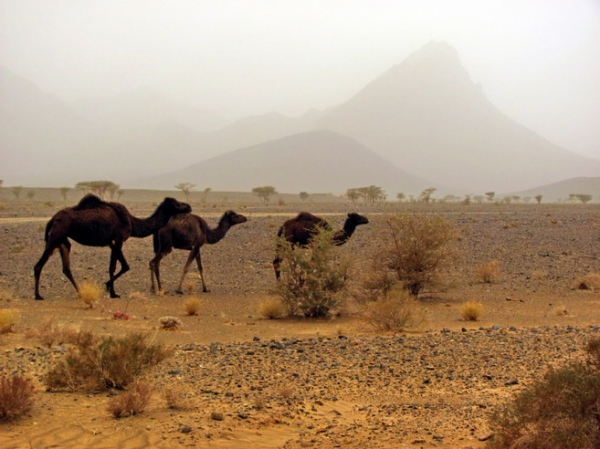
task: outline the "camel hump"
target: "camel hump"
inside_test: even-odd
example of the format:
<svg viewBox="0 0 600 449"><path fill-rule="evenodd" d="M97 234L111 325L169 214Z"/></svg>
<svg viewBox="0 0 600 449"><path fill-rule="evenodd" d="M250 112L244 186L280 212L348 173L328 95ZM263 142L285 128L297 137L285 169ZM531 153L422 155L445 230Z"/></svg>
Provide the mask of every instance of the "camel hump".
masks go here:
<svg viewBox="0 0 600 449"><path fill-rule="evenodd" d="M94 194L86 194L79 202L76 206L73 207L74 210L82 210L96 208L108 204L102 200Z"/></svg>
<svg viewBox="0 0 600 449"><path fill-rule="evenodd" d="M318 217L308 212L302 211L301 213L300 211L296 217L296 220L307 221L318 221L322 220Z"/></svg>

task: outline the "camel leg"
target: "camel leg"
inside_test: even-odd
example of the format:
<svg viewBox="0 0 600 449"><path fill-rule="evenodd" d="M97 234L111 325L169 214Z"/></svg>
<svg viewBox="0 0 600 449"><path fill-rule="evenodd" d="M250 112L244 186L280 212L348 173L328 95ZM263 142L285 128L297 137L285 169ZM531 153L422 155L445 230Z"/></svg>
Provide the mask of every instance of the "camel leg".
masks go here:
<svg viewBox="0 0 600 449"><path fill-rule="evenodd" d="M78 286L75 281L70 268L70 250L71 246L68 242L63 244L59 247L62 263L62 268L63 274L67 277L74 287L77 292L79 292Z"/></svg>
<svg viewBox="0 0 600 449"><path fill-rule="evenodd" d="M191 264L195 258L196 258L199 253L199 248L197 249L192 249L185 264L179 283L176 293L181 294L183 293L182 288L182 284Z"/></svg>
<svg viewBox="0 0 600 449"><path fill-rule="evenodd" d="M210 292L210 289L208 289L203 276L203 271L200 251L198 251L198 253L196 257L196 260L202 285L203 291L204 292Z"/></svg>
<svg viewBox="0 0 600 449"><path fill-rule="evenodd" d="M35 291L35 300L41 300L45 299L40 295L39 288L41 273L43 268L56 248L54 248L47 245L41 257L34 267Z"/></svg>
<svg viewBox="0 0 600 449"><path fill-rule="evenodd" d="M111 253L109 267L109 281L106 282L106 287L109 292L111 298L121 298L116 293L114 289L114 283L118 278L129 270L129 266L122 252L122 244L118 244L111 247ZM115 275L117 260L121 266L121 270Z"/></svg>
<svg viewBox="0 0 600 449"><path fill-rule="evenodd" d="M282 258L277 255L276 254L276 258L273 261L273 265L276 277L276 281L280 279L280 267L282 259Z"/></svg>
<svg viewBox="0 0 600 449"><path fill-rule="evenodd" d="M161 259L165 256L161 253L158 253L149 263L150 270L151 274L151 286L152 292L157 293L162 292L162 287L161 285L159 269ZM155 282L155 277L158 289L156 289Z"/></svg>

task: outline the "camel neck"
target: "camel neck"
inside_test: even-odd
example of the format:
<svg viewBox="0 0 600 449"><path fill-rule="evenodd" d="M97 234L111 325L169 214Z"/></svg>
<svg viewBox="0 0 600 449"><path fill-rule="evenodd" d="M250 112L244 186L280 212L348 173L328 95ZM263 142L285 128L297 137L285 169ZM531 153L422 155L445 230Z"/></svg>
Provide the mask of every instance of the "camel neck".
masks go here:
<svg viewBox="0 0 600 449"><path fill-rule="evenodd" d="M208 228L207 233L207 243L212 244L216 243L223 239L226 234L232 225L223 217L222 217L217 227L213 229Z"/></svg>
<svg viewBox="0 0 600 449"><path fill-rule="evenodd" d="M140 218L132 216L131 218L132 230L132 237L136 237L141 238L147 237L151 235L167 223L168 219L166 219L159 214L156 213L151 216L147 218Z"/></svg>

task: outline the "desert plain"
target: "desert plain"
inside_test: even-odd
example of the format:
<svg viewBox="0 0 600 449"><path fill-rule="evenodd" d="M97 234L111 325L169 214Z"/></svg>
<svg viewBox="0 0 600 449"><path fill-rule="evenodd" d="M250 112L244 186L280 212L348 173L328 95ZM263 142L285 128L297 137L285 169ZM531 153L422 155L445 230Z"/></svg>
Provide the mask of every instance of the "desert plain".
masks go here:
<svg viewBox="0 0 600 449"><path fill-rule="evenodd" d="M201 299L198 315L188 316L182 306L185 297L174 292L188 252L176 250L161 262L164 295L151 293L148 263L153 255L151 238L127 240L123 250L132 269L114 284L120 299L103 298L92 309L82 302L62 272L59 255L53 255L40 276L43 301L34 300L33 267L44 249L43 229L51 214L80 199L74 190L65 202L56 190L39 190L32 199L15 199L4 189L0 210L0 307L12 310L17 318L11 332L0 335L0 375L22 373L36 384L35 404L28 414L12 422L0 423L0 448L287 448L483 448L494 435L487 419L494 410L552 367L582 356L585 343L593 336L600 336L600 291L579 288L582 277L600 273L600 204L417 204L389 202L372 205L327 197L311 198L303 202L292 196L264 205L247 194L211 194L208 198L192 197L193 212L204 217L212 228L228 208L245 215L249 221L232 228L221 242L201 248L205 274L211 292L202 293L194 265L185 283L185 290ZM456 227L457 259L442 272L442 283L424 290L417 305L424 319L418 328L395 332L378 331L363 319L360 305L349 296L346 304L328 318L265 318L259 305L275 297L272 263L276 231L281 223L303 209L326 218L337 230L348 212L356 211L368 217L370 224L359 227L348 243L335 250L352 259L350 287L358 285L381 244L387 213L441 214ZM48 321L117 337L139 331L173 350L170 357L144 374L155 390L147 409L139 415L116 420L105 408L115 392L50 392L44 384L43 375L67 350L60 342L47 347L34 335ZM74 279L102 285L107 279L109 250L73 244L71 260ZM119 200L137 217L149 216L166 195L184 199L181 192L129 191ZM169 409L161 392L174 386L186 390L189 406L184 410ZM489 284L476 277L479 265L498 260L499 277ZM482 313L476 321L466 321L460 313L461 306L470 300L482 304ZM174 332L161 329L159 317L176 316L183 326ZM114 311L127 313L129 319L114 319Z"/></svg>

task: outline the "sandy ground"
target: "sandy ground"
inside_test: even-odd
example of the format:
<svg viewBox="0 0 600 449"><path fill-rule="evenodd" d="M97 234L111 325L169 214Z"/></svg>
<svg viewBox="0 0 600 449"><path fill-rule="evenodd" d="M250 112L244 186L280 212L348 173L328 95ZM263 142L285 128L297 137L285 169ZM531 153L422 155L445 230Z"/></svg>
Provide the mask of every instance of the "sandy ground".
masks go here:
<svg viewBox="0 0 600 449"><path fill-rule="evenodd" d="M490 434L487 417L501 403L552 367L580 355L583 344L600 330L600 293L574 288L581 276L600 272L600 210L597 205L493 205L355 208L350 204L324 204L259 207L244 205L193 206L213 227L226 207L248 216L248 222L233 228L221 243L203 248L205 272L211 293L202 294L199 316L187 316L182 307L183 298L173 293L187 253L177 250L162 262L165 296L151 294L148 261L152 256L151 239L130 239L124 249L132 270L115 283L121 299L104 298L93 310L85 307L61 272L60 258L55 254L42 273L42 301L34 301L32 268L43 250L43 226L57 206L5 201L0 211L0 287L12 299L0 301L0 307L12 309L19 317L13 333L0 335L0 374L22 372L36 380L36 406L25 418L0 425L0 448L92 447L307 448L361 447L400 448L482 448ZM364 322L352 302L336 318L265 320L258 311L261 302L271 297L274 277L271 265L274 234L281 221L298 210L316 210L339 228L346 212L355 209L369 217L371 224L360 228L340 252L353 257L353 278L357 283L381 241L384 216L411 208L418 213L441 213L458 228L460 257L444 274L445 284L424 292L419 301L426 322L421 329L396 334L376 332ZM45 347L32 335L49 316L57 322L113 336L140 330L175 350L172 356L146 374L155 387L155 395L143 415L116 420L105 409L112 392L88 393L47 392L41 377L64 353L64 346ZM108 249L73 245L72 266L76 280L101 283L107 279ZM176 385L189 393L190 409L180 411L168 409L162 391ZM501 269L500 279L491 285L477 282L474 277L477 265L498 259ZM458 310L465 301L479 301L485 310L477 322L463 321ZM160 330L158 318L176 315L184 324L178 332ZM150 215L152 202L123 202L138 216ZM113 320L114 310L128 312L130 320ZM199 292L199 282L194 274L187 283Z"/></svg>

